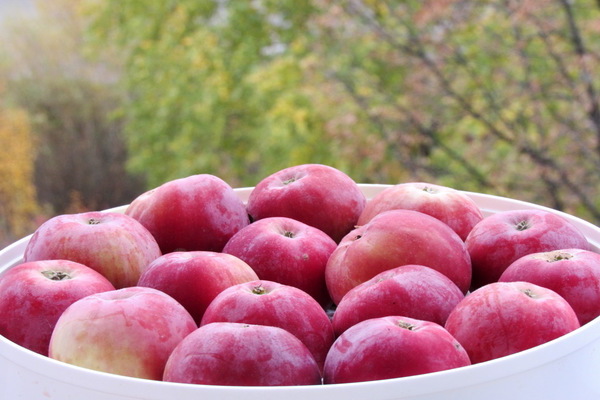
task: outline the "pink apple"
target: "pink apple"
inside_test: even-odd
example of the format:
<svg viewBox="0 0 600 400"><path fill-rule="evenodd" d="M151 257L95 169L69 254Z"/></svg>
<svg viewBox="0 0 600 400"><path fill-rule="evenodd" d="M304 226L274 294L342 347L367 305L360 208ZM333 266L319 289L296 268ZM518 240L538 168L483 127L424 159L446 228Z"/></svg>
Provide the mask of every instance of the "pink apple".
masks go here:
<svg viewBox="0 0 600 400"><path fill-rule="evenodd" d="M23 263L13 267L0 276L0 335L28 349L43 355L47 356L50 337L57 320L66 308L75 301L92 294L113 290L113 285L104 277L94 270L82 264L66 260L47 260Z"/></svg>
<svg viewBox="0 0 600 400"><path fill-rule="evenodd" d="M445 327L463 346L474 364L513 354L545 343L571 332L580 326L576 313L565 299L552 290L527 282L496 282L481 287L465 297L453 310L446 321Z"/></svg>
<svg viewBox="0 0 600 400"><path fill-rule="evenodd" d="M134 219L121 213L113 212L86 212L82 213L58 215L45 222L35 231L24 252L24 258L25 262L52 259L65 259L83 264L104 275L116 289L135 285L144 269L155 259L161 255L157 242L147 229Z"/></svg>
<svg viewBox="0 0 600 400"><path fill-rule="evenodd" d="M370 381L418 375L471 365L468 355L458 342L441 326L435 323L399 316L388 316L365 320L351 327L337 338L327 356L324 369L324 384L331 384Z"/></svg>
<svg viewBox="0 0 600 400"><path fill-rule="evenodd" d="M345 235L354 228L366 202L366 198L356 183L345 173L333 167L319 164L304 164L286 168L266 177L256 185L249 196L247 204L247 211L255 221L268 217L288 217L302 222L321 230L338 242Z"/></svg>
<svg viewBox="0 0 600 400"><path fill-rule="evenodd" d="M278 327L224 322L203 325L187 337L175 348L168 360L162 380L171 382L216 385L241 386L273 386L316 385L321 383L321 375L317 364L309 351L299 339L287 331Z"/></svg>
<svg viewBox="0 0 600 400"><path fill-rule="evenodd" d="M59 319L52 334L49 347L49 357L70 364L99 371L139 378L161 380L167 358L173 350L183 339L197 328L192 317L183 307L167 294L152 288L130 287L88 296L76 301L66 309Z"/></svg>
<svg viewBox="0 0 600 400"><path fill-rule="evenodd" d="M487 217L475 226L465 241L472 261L473 275L473 289L497 281L505 269L514 261L527 254L569 248L578 248L589 250L590 245L586 238L571 222L555 213L549 211L529 209L502 211Z"/></svg>
<svg viewBox="0 0 600 400"><path fill-rule="evenodd" d="M213 251L220 252L225 244L233 234L250 222L243 202L236 194L231 186L218 177L207 174L198 174L170 181L137 197L127 208L125 213L139 221L143 225L154 235L163 253L178 251Z"/></svg>
<svg viewBox="0 0 600 400"><path fill-rule="evenodd" d="M324 307L331 302L325 282L325 267L330 256L337 246L336 242L322 231L299 221L285 217L270 217L256 221L237 232L224 247L223 252L236 256L248 263L256 272L260 279L275 281L287 285L298 287L312 296Z"/></svg>
<svg viewBox="0 0 600 400"><path fill-rule="evenodd" d="M228 254L206 251L191 251L187 252L174 252L166 254L154 260L142 274L137 286L151 287L167 293L185 307L197 323L199 323L208 305L220 292L227 288L240 283L257 280L258 276L250 266L239 258Z"/></svg>
<svg viewBox="0 0 600 400"><path fill-rule="evenodd" d="M416 319L430 321L443 325L451 311L464 297L463 292L447 277L434 269L420 265L404 265L380 273L350 290L342 299L335 310L333 317L333 326L337 336L352 326L366 319L395 315L399 315Z"/></svg>
<svg viewBox="0 0 600 400"><path fill-rule="evenodd" d="M409 210L390 210L379 214L366 224L355 229L344 238L330 257L326 266L325 274L327 287L334 302L338 305L342 298L350 289L384 271L404 265L413 264L428 266L450 278L464 294L469 289L471 278L471 264L465 244L450 227L436 218L420 212Z"/></svg>
<svg viewBox="0 0 600 400"><path fill-rule="evenodd" d="M499 281L503 282L516 281L526 281L553 290L567 300L578 316L580 324L584 325L600 315L600 254L592 251L579 249L564 249L553 251L529 254L522 257L510 264L500 277Z"/></svg>
<svg viewBox="0 0 600 400"><path fill-rule="evenodd" d="M308 348L318 364L322 367L327 353L335 338L332 325L329 317L323 308L310 296L301 290L294 287L264 280L235 285L226 289L216 297L207 309L202 320L201 325L217 322L232 322L272 326L276 326L286 330L295 335Z"/></svg>
<svg viewBox="0 0 600 400"><path fill-rule="evenodd" d="M384 211L396 209L406 209L423 212L436 218L447 224L464 240L474 225L483 219L483 215L475 201L462 192L448 187L422 182L408 182L395 185L385 189L368 201L358 221L358 225L363 225L369 221L376 215Z"/></svg>

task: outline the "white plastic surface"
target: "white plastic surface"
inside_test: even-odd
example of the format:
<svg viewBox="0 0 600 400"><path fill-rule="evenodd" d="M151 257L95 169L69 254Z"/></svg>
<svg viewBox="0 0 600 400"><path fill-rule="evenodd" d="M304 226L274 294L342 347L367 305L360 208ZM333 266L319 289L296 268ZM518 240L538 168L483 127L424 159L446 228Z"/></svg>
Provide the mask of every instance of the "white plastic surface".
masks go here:
<svg viewBox="0 0 600 400"><path fill-rule="evenodd" d="M177 384L131 378L88 370L52 360L27 350L0 336L0 400L130 400L134 399L157 400L282 400L364 400L446 400L471 399L504 400L539 399L550 400L579 399L600 399L600 319L596 319L578 330L541 346L506 357L471 366L430 374L389 380L335 385L287 387L232 387ZM475 200L485 214L512 209L536 208L550 210L544 207L525 202L476 193L466 193ZM0 251L0 273L20 262L29 236ZM576 225L586 236L596 251L600 250L600 228L582 220L563 213L559 213ZM368 198L387 187L383 185L359 185ZM242 199L246 200L251 188L235 189ZM112 210L122 211L123 207Z"/></svg>

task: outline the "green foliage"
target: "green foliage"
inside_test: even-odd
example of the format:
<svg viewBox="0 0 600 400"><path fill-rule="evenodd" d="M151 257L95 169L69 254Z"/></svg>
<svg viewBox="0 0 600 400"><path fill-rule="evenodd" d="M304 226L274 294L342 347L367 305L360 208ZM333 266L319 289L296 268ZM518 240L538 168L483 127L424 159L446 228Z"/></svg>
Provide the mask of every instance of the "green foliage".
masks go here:
<svg viewBox="0 0 600 400"><path fill-rule="evenodd" d="M600 178L596 172L600 164L599 55L597 21L600 9L590 0L576 2L553 0L515 2L502 0L470 1L277 0L190 0L155 2L104 0L86 1L93 25L91 32L97 44L118 43L125 64L124 81L129 98L122 111L130 153L129 167L134 171L148 173L150 187L180 176L203 172L217 174L234 185L251 185L267 174L292 164L319 162L339 167L358 181L390 183L409 180L428 180L454 187L519 197L600 220Z"/></svg>

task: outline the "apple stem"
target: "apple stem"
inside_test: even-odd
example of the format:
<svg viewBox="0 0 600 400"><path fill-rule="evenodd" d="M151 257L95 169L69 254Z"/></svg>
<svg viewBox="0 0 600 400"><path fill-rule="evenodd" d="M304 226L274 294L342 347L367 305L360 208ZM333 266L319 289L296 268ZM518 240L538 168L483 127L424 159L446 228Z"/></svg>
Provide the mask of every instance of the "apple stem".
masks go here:
<svg viewBox="0 0 600 400"><path fill-rule="evenodd" d="M515 225L515 227L518 231L522 231L527 229L530 227L529 223L530 222L526 220L522 220Z"/></svg>
<svg viewBox="0 0 600 400"><path fill-rule="evenodd" d="M253 287L252 292L253 294L262 295L268 293L262 285L258 285L258 286Z"/></svg>
<svg viewBox="0 0 600 400"><path fill-rule="evenodd" d="M411 330L411 331L416 329L416 326L405 321L400 320L397 323L399 327L409 330Z"/></svg>
<svg viewBox="0 0 600 400"><path fill-rule="evenodd" d="M42 271L42 274L47 278L54 281L59 281L66 280L71 278L68 274L62 271L56 271L48 270L46 271Z"/></svg>

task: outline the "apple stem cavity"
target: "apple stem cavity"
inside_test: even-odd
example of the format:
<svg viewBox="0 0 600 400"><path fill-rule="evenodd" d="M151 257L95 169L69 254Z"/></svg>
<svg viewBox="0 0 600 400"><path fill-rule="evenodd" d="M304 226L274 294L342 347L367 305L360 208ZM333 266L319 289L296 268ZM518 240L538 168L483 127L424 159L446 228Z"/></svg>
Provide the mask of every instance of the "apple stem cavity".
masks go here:
<svg viewBox="0 0 600 400"><path fill-rule="evenodd" d="M287 185L294 182L298 180L298 178L294 177L290 177L292 178L287 179L283 181L282 180L283 185Z"/></svg>
<svg viewBox="0 0 600 400"><path fill-rule="evenodd" d="M47 278L54 281L61 281L71 279L71 277L68 273L61 271L45 270L47 271L42 271L42 274Z"/></svg>
<svg viewBox="0 0 600 400"><path fill-rule="evenodd" d="M557 253L547 260L547 262L553 262L565 260L569 260L569 259L573 258L573 255L569 253L563 252L559 253Z"/></svg>
<svg viewBox="0 0 600 400"><path fill-rule="evenodd" d="M530 228L530 224L529 221L525 220L522 220L515 225L516 230L521 231L523 231Z"/></svg>
<svg viewBox="0 0 600 400"><path fill-rule="evenodd" d="M413 331L417 328L414 324L409 323L401 320L397 322L397 325L401 328Z"/></svg>
<svg viewBox="0 0 600 400"><path fill-rule="evenodd" d="M257 285L259 286L254 286L252 289L252 293L255 294L259 295L263 295L267 293L266 289L261 285Z"/></svg>

